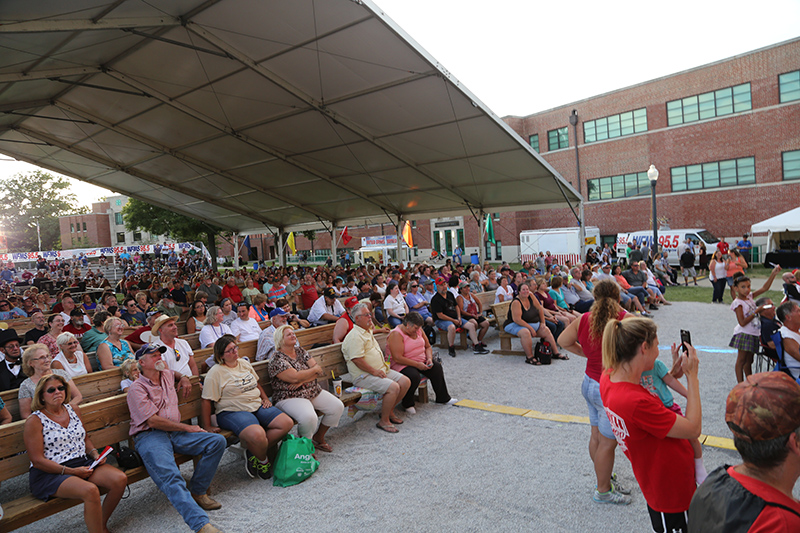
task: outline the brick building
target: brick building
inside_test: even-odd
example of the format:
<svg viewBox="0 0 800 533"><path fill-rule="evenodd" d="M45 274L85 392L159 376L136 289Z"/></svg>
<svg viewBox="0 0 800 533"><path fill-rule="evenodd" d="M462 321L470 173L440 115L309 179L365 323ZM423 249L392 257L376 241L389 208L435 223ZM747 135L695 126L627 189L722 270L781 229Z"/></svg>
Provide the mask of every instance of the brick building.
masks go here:
<svg viewBox="0 0 800 533"><path fill-rule="evenodd" d="M140 231L128 231L125 227L123 219L122 210L128 200L127 196L118 195L109 197L104 201L93 203L91 213L59 217L62 249L106 247L117 246L129 246L141 244L151 244L169 242L175 242L161 236L153 235Z"/></svg>
<svg viewBox="0 0 800 533"><path fill-rule="evenodd" d="M652 163L661 172L656 187L659 220L674 228L706 228L718 237L740 237L754 223L800 206L800 38L572 103L524 117L504 117L505 121L566 179L585 196L585 225L598 227L604 242L613 243L617 232L648 230L651 226L651 188L645 172ZM476 253L482 244L489 260L515 262L519 255L519 235L523 230L578 226L571 209L560 209L492 214L497 246L480 242L479 226L471 216L413 221L417 261L430 257L431 249L450 255L457 242L467 255ZM361 237L395 233L393 225L349 228L354 240L345 248L358 249ZM330 233L319 231L313 247L318 250L330 249ZM264 245L267 259L276 257L272 236L263 236ZM297 249L310 250L312 245L298 234ZM578 182L576 166L576 133L581 178ZM222 245L220 255L230 256L232 247ZM569 122L573 109L578 118L575 127ZM260 242L261 236L252 236L250 242Z"/></svg>

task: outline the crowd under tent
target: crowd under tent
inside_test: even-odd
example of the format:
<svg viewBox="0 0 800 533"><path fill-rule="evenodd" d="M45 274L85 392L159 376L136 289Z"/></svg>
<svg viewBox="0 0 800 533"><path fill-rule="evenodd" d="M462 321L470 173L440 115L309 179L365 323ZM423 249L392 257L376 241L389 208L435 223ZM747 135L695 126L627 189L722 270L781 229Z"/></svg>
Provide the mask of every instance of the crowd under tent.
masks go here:
<svg viewBox="0 0 800 533"><path fill-rule="evenodd" d="M283 249L283 235L291 231L393 222L400 232L404 220L464 214L480 219L484 213L570 206L578 220L582 199L576 190L500 119L370 0L70 0L4 0L0 13L0 153L245 234L273 233Z"/></svg>

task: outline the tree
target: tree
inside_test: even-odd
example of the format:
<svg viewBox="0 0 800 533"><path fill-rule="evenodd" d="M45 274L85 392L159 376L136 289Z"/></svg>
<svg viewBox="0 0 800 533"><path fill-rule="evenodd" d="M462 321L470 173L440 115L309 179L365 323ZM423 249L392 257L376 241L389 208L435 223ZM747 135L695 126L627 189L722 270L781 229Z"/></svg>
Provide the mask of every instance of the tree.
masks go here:
<svg viewBox="0 0 800 533"><path fill-rule="evenodd" d="M78 206L77 196L70 192L71 183L63 178L58 178L46 172L36 170L25 174L17 174L0 182L0 224L4 228L8 243L8 249L13 252L19 252L39 250L37 231L37 222L41 236L41 246L43 250L60 249L60 235L59 216L86 213L86 206Z"/></svg>
<svg viewBox="0 0 800 533"><path fill-rule="evenodd" d="M314 255L314 242L316 238L316 230L305 230L301 232L303 233L302 234L306 239L310 241L311 245L311 252L312 258Z"/></svg>
<svg viewBox="0 0 800 533"><path fill-rule="evenodd" d="M132 198L131 197L123 208L123 220L128 231L145 231L155 235L168 235L173 239L179 241L191 241L204 240L211 256L213 269L217 268L216 260L217 256L216 237L223 234L223 229L205 222Z"/></svg>

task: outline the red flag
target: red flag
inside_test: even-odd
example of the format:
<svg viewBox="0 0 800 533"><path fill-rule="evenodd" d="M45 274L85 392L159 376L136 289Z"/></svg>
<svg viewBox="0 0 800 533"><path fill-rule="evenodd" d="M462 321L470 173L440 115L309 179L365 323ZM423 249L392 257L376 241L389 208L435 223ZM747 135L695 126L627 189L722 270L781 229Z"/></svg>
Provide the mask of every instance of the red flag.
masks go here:
<svg viewBox="0 0 800 533"><path fill-rule="evenodd" d="M346 246L349 243L352 238L352 237L348 235L348 229L346 225L341 235L342 244Z"/></svg>

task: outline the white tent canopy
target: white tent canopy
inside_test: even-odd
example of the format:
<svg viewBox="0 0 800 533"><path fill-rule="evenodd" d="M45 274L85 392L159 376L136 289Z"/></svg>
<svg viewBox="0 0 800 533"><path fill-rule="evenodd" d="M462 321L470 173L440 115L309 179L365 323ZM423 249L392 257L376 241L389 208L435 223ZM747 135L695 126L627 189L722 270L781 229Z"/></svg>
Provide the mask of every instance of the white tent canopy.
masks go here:
<svg viewBox="0 0 800 533"><path fill-rule="evenodd" d="M69 0L3 0L0 21L0 153L243 233L363 224L456 214L577 206L582 197L505 124L369 0Z"/></svg>
<svg viewBox="0 0 800 533"><path fill-rule="evenodd" d="M780 241L789 238L797 240L800 229L800 207L799 207L786 212L757 223L751 226L751 234L768 232L768 250L772 251L779 248Z"/></svg>

